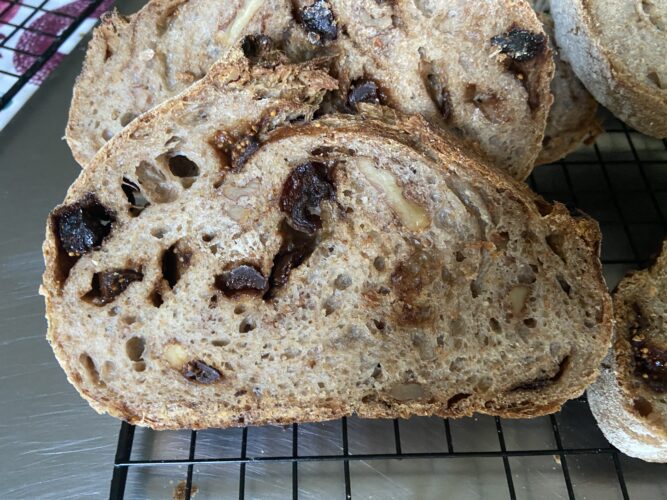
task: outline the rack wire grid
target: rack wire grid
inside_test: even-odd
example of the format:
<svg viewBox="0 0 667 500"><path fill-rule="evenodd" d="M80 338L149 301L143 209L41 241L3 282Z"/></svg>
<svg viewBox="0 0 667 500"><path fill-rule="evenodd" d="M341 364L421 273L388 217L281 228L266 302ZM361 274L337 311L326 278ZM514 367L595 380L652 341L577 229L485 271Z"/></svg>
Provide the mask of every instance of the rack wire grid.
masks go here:
<svg viewBox="0 0 667 500"><path fill-rule="evenodd" d="M317 424L201 431L157 432L121 424L110 492L110 498L190 498L195 494L201 498L375 498L379 499L478 498L605 498L667 498L667 465L650 464L626 457L611 446L597 428L584 396L566 404L558 414L529 420L509 420L484 416L455 420L419 417L408 420L364 420L354 417ZM667 227L667 142L642 136L606 114L605 133L561 162L537 168L529 180L531 187L549 200L558 200L592 215L599 221L604 237L602 256L608 285L613 288L628 269L643 265L658 251Z"/></svg>
<svg viewBox="0 0 667 500"><path fill-rule="evenodd" d="M11 65L12 69L8 69L4 64L0 69L0 111L4 108L19 91L44 67L65 41L80 25L88 17L102 4L104 0L80 0L63 6L61 2L50 0L0 0L0 57L14 60L19 56L20 64ZM19 42L23 36L32 36L36 43L27 43L22 46Z"/></svg>

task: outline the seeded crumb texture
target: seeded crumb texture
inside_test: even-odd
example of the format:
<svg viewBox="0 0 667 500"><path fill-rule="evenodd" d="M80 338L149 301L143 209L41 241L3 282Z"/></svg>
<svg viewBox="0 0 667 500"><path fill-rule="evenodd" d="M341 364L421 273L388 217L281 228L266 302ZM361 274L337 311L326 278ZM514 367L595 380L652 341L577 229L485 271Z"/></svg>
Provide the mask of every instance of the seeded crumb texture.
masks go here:
<svg viewBox="0 0 667 500"><path fill-rule="evenodd" d="M555 22L557 43L562 53L585 86L598 101L630 126L643 133L658 138L667 138L667 32L667 0L552 0L551 12Z"/></svg>
<svg viewBox="0 0 667 500"><path fill-rule="evenodd" d="M562 204L550 205L516 181L491 168L446 134L436 133L421 117L404 115L376 105L359 104L359 115L327 115L312 122L284 119L267 128L265 120L297 105L314 108L331 81L314 69L297 72L294 66L255 67L239 61L236 66L219 65L182 95L141 116L103 147L69 190L66 199L49 217L44 252L46 267L42 290L46 298L49 340L70 381L96 410L156 429L223 427L236 425L320 421L357 413L360 417L463 416L477 412L510 417L529 417L556 411L565 400L578 396L595 377L611 336L611 306L598 259L600 236L597 224L588 217L572 217Z"/></svg>
<svg viewBox="0 0 667 500"><path fill-rule="evenodd" d="M549 113L542 149L535 164L548 164L559 160L578 148L583 142L589 143L603 130L597 116L597 103L579 80L567 61L563 59L561 52L555 43L553 19L547 13L540 13L540 19L543 23L554 56L555 72L551 85L551 90L554 97L554 102Z"/></svg>
<svg viewBox="0 0 667 500"><path fill-rule="evenodd" d="M609 441L627 455L652 462L667 462L667 249L664 243L662 254L651 268L631 273L619 284L614 296L615 333L612 349L602 365L601 376L588 390L588 398L593 413L601 429Z"/></svg>
<svg viewBox="0 0 667 500"><path fill-rule="evenodd" d="M464 0L399 0L388 2L348 0L153 0L129 19L114 13L105 18L90 42L83 71L75 86L66 138L78 163L85 166L103 144L137 116L178 93L202 77L216 60L224 59L230 48L244 42L246 36L265 35L295 62L320 56L330 58L330 72L340 80L340 90L331 94L326 110L354 111L356 99L385 103L405 112L420 113L432 123L451 130L477 144L495 164L521 180L530 173L540 150L552 97L549 88L554 69L542 26L529 4L523 0L489 0L481 3ZM361 92L348 101L348 93L365 83Z"/></svg>

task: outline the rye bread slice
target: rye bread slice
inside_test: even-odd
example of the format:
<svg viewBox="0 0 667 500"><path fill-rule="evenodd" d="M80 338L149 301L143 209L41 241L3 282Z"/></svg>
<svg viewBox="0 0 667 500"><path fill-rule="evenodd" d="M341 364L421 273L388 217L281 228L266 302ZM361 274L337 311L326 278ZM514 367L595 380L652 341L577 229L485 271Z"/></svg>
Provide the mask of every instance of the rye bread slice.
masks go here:
<svg viewBox="0 0 667 500"><path fill-rule="evenodd" d="M543 23L554 56L555 72L551 85L551 91L554 97L554 102L549 113L542 149L537 160L536 165L552 163L563 158L575 150L583 143L591 143L603 130L597 116L598 104L579 80L567 61L563 59L561 52L555 42L553 20L547 13L540 13L540 19Z"/></svg>
<svg viewBox="0 0 667 500"><path fill-rule="evenodd" d="M667 0L620 1L616 0L552 0L551 11L556 27L556 38L562 54L569 62L577 75L596 100L633 128L645 134L659 138L667 138L667 41Z"/></svg>
<svg viewBox="0 0 667 500"><path fill-rule="evenodd" d="M95 409L155 429L220 427L253 424L319 421L354 414L364 417L463 416L478 412L509 417L529 417L556 411L564 401L581 393L595 377L611 336L611 306L598 259L600 236L597 224L588 217L572 217L563 205L546 203L525 186L473 156L450 135L436 132L424 119L361 103L358 115L327 115L310 122L307 113L331 82L316 70L298 71L294 66L256 67L240 61L234 66L218 65L188 91L141 116L103 147L69 190L66 199L49 217L44 252L46 266L42 291L46 298L49 340L70 381ZM299 105L306 120L289 124Z"/></svg>
<svg viewBox="0 0 667 500"><path fill-rule="evenodd" d="M651 462L667 462L667 244L663 244L663 252L655 264L648 269L631 273L621 281L614 293L614 312L616 323L612 349L602 365L601 376L588 390L589 404L598 424L608 440L625 454Z"/></svg>
<svg viewBox="0 0 667 500"><path fill-rule="evenodd" d="M257 36L247 41L246 35L265 35L295 61L326 55L331 58L331 72L340 80L340 91L331 97L333 109L353 111L360 100L379 101L406 112L423 114L431 123L454 131L478 145L493 162L521 180L529 175L539 152L552 99L549 87L554 67L542 27L528 3L522 0L491 0L479 3L462 0L399 0L381 3L374 0L234 0L222 2L213 0L153 0L129 19L114 13L104 19L90 43L83 71L75 86L66 138L78 163L85 166L104 143L137 116L182 91L205 74L216 60L224 59L231 47L243 43L252 53L270 42Z"/></svg>

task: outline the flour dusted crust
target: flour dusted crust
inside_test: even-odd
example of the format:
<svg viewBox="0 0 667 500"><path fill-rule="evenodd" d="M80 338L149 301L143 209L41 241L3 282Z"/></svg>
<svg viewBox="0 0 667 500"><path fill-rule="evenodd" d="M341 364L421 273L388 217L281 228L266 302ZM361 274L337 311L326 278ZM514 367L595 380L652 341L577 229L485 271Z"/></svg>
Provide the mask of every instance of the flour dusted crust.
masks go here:
<svg viewBox="0 0 667 500"><path fill-rule="evenodd" d="M561 51L585 86L598 101L626 123L642 133L659 138L667 138L667 60L664 55L667 51L667 0L554 0L550 4L556 27L556 38Z"/></svg>
<svg viewBox="0 0 667 500"><path fill-rule="evenodd" d="M535 164L547 164L560 160L579 147L582 143L591 141L603 131L597 116L597 103L579 80L567 61L563 59L562 55L555 42L553 20L547 13L541 13L539 17L543 24L550 41L556 69L551 85L551 90L554 97L554 102L549 113L542 149Z"/></svg>
<svg viewBox="0 0 667 500"><path fill-rule="evenodd" d="M554 71L550 49L543 42L544 30L529 4L523 0L493 0L479 3L466 0L399 0L384 2L373 0L233 0L222 2L211 0L153 0L130 19L112 13L93 34L83 71L75 87L66 138L78 163L85 166L103 144L137 116L182 91L205 74L209 67L250 35L267 35L295 61L322 56L331 58L330 70L340 81L340 89L333 97L334 110L345 106L348 92L362 81L371 81L378 86L377 99L402 111L421 114L437 126L455 131L462 137L478 144L491 161L521 180L530 173L539 152L552 99L549 86Z"/></svg>
<svg viewBox="0 0 667 500"><path fill-rule="evenodd" d="M616 321L615 336L612 349L602 365L601 376L588 390L588 400L599 426L609 441L627 455L652 462L667 462L667 393L659 389L662 385L651 380L660 372L658 368L651 371L638 365L637 358L643 356L654 357L657 348L662 352L663 359L660 363L663 367L667 346L667 254L663 245L663 252L655 264L649 269L632 273L621 282L614 294L615 317ZM663 368L662 379L666 376Z"/></svg>
<svg viewBox="0 0 667 500"><path fill-rule="evenodd" d="M187 92L141 116L103 147L69 190L65 202L50 215L44 249L46 266L42 291L46 298L49 340L70 381L95 409L155 429L223 427L236 425L317 421L353 414L364 417L463 416L478 412L509 417L529 417L556 411L565 400L579 395L595 378L611 334L611 307L598 260L600 233L594 220L571 216L562 204L550 205L519 183L492 169L447 134L435 132L423 119L367 104L360 104L357 115L329 115L309 121L332 80L314 67L250 65L240 58L233 65L219 64Z"/></svg>

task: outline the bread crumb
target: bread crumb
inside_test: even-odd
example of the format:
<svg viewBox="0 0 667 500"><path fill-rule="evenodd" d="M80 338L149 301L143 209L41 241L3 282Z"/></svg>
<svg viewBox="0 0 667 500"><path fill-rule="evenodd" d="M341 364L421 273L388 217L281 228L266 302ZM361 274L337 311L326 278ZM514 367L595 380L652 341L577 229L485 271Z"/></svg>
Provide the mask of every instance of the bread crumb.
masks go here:
<svg viewBox="0 0 667 500"><path fill-rule="evenodd" d="M173 500L185 500L186 484L186 480L181 480L174 489L173 496ZM198 487L193 483L191 486L190 498L193 498L198 492Z"/></svg>

